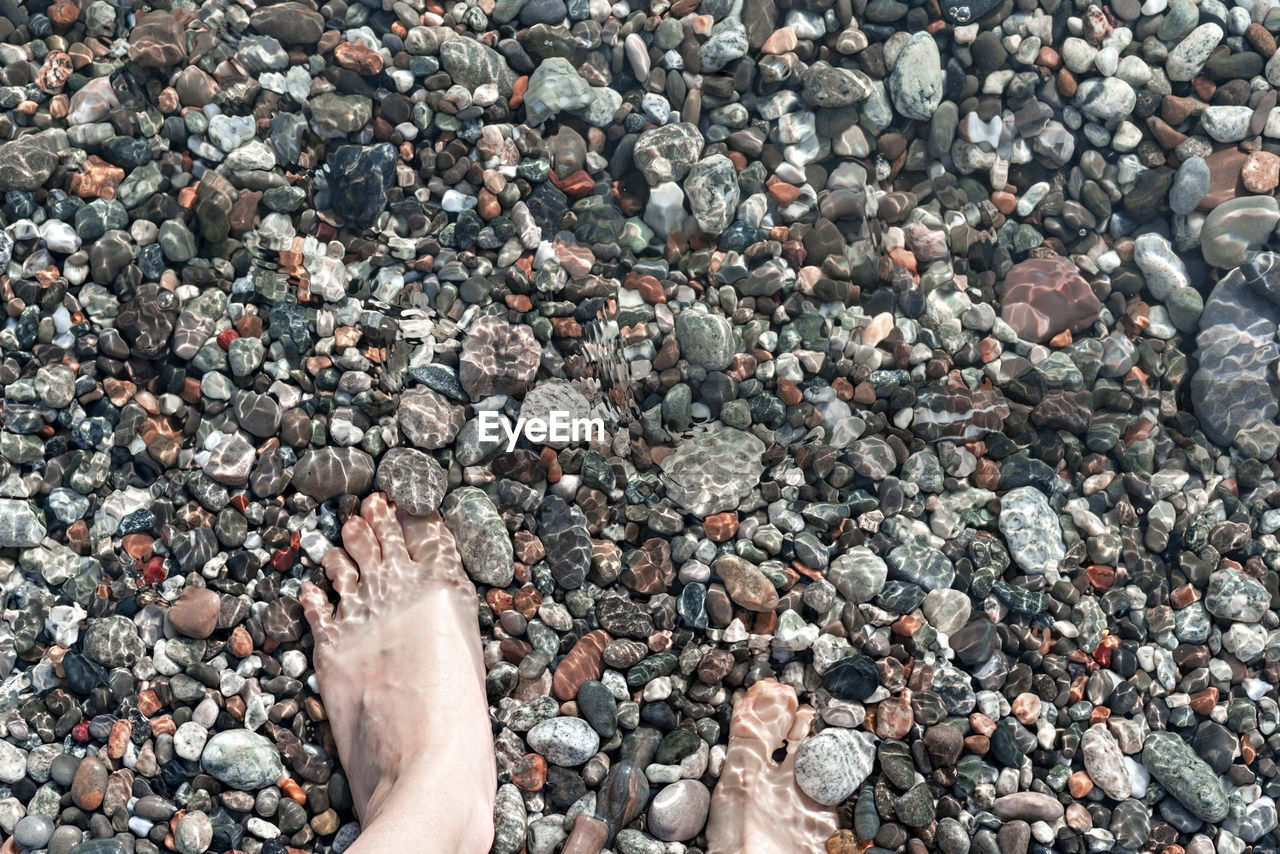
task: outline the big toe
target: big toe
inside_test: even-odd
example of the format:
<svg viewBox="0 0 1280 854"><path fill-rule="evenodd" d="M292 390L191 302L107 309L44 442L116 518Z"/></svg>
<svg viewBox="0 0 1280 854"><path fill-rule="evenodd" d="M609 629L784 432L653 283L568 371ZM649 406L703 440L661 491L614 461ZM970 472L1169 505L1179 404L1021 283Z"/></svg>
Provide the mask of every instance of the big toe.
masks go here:
<svg viewBox="0 0 1280 854"><path fill-rule="evenodd" d="M771 750L781 746L789 737L795 722L798 700L794 689L771 679L756 681L735 707L731 723L731 736L753 738L766 744Z"/></svg>

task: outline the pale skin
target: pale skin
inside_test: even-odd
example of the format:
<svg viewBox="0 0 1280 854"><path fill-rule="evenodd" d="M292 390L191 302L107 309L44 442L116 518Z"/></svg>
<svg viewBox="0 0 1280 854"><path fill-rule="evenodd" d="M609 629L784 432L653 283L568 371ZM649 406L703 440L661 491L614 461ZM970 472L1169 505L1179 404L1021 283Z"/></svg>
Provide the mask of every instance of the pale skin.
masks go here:
<svg viewBox="0 0 1280 854"><path fill-rule="evenodd" d="M306 582L299 597L315 637L313 660L324 704L363 829L349 854L400 854L409 848L429 854L486 854L492 845L496 768L487 704L475 589L465 574L453 537L437 513L421 518L397 510L376 493L343 525L343 548L331 549L322 562L339 600L336 610L320 587ZM812 802L794 782L795 755L812 722L814 710L798 707L795 691L770 679L755 683L735 704L725 765L714 793L705 834L707 854L820 853L837 826L836 809ZM772 758L785 741L785 757Z"/></svg>

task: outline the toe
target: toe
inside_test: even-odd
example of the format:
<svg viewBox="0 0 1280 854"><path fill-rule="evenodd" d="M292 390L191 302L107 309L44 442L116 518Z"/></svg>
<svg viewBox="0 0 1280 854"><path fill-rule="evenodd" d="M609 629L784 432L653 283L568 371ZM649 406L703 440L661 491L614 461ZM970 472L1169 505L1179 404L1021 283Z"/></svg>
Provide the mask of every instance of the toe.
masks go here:
<svg viewBox="0 0 1280 854"><path fill-rule="evenodd" d="M431 559L440 546L440 529L444 527L437 512L424 516L413 515L403 510L397 510L396 515L404 531L408 552L414 561L423 562Z"/></svg>
<svg viewBox="0 0 1280 854"><path fill-rule="evenodd" d="M362 578L367 583L372 575L376 574L382 562L381 547L372 529L362 517L353 515L344 523L342 531L343 545L347 553L359 567Z"/></svg>
<svg viewBox="0 0 1280 854"><path fill-rule="evenodd" d="M805 705L796 712L792 726L788 734L786 756L782 763L783 768L793 770L800 745L809 736L816 711L811 706Z"/></svg>
<svg viewBox="0 0 1280 854"><path fill-rule="evenodd" d="M353 597L357 594L359 577L358 572L354 563L344 550L335 547L329 550L322 559L322 563L330 580L339 596L345 599Z"/></svg>
<svg viewBox="0 0 1280 854"><path fill-rule="evenodd" d="M371 528L379 543L383 560L392 563L403 564L409 562L409 553L406 546L405 533L396 517L394 509L388 504L385 495L376 492L365 499L362 506L361 515Z"/></svg>
<svg viewBox="0 0 1280 854"><path fill-rule="evenodd" d="M771 679L755 682L734 710L731 722L731 735L756 739L764 743L770 752L780 746L788 737L794 723L798 702L794 689Z"/></svg>
<svg viewBox="0 0 1280 854"><path fill-rule="evenodd" d="M430 576L460 582L468 581L461 560L454 536L437 511L425 517L400 514L413 559L424 566Z"/></svg>
<svg viewBox="0 0 1280 854"><path fill-rule="evenodd" d="M315 637L317 649L329 641L329 635L333 626L333 609L323 591L311 582L303 582L299 597L306 618Z"/></svg>

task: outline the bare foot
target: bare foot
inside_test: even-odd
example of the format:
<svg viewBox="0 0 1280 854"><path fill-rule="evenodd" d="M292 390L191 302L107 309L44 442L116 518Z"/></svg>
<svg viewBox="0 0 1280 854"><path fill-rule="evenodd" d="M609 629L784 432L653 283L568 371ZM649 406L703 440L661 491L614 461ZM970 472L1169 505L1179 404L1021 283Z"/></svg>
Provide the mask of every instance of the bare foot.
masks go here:
<svg viewBox="0 0 1280 854"><path fill-rule="evenodd" d="M314 663L327 714L363 828L351 854L398 851L487 852L492 842L496 770L486 697L475 589L465 574L451 533L437 514L423 518L395 511L381 494L366 498L359 514L343 525L343 549L333 548L322 561L340 601L336 611L319 587L305 582L300 599L315 637Z"/></svg>
<svg viewBox="0 0 1280 854"><path fill-rule="evenodd" d="M733 709L726 760L712 798L706 832L708 854L820 854L838 826L837 809L814 802L796 784L794 772L795 758L801 742L808 734L816 711L807 706L797 711L798 701L794 690L771 679L755 682ZM785 746L785 755L775 762L775 752Z"/></svg>

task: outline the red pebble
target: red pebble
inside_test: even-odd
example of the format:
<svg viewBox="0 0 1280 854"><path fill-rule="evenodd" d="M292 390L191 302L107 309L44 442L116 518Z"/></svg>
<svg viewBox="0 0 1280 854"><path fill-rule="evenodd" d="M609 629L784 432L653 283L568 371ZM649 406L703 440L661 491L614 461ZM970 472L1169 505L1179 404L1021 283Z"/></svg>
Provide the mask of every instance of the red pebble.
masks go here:
<svg viewBox="0 0 1280 854"><path fill-rule="evenodd" d="M145 585L158 584L164 581L167 576L167 572L164 567L161 557L155 556L142 567L142 578Z"/></svg>
<svg viewBox="0 0 1280 854"><path fill-rule="evenodd" d="M73 739L79 743L88 743L91 739L88 721L82 721L74 726L72 732Z"/></svg>
<svg viewBox="0 0 1280 854"><path fill-rule="evenodd" d="M217 342L224 351L228 350L231 342L241 336L234 328L228 328L217 335Z"/></svg>
<svg viewBox="0 0 1280 854"><path fill-rule="evenodd" d="M277 549L270 560L270 565L279 572L283 573L288 571L292 568L294 557L294 551L291 549Z"/></svg>
<svg viewBox="0 0 1280 854"><path fill-rule="evenodd" d="M519 788L525 791L536 792L541 790L546 781L547 769L547 762L542 756L531 753L525 755L517 764L511 775L512 782Z"/></svg>
<svg viewBox="0 0 1280 854"><path fill-rule="evenodd" d="M1112 654L1112 648L1103 641L1093 652L1093 657L1098 664L1104 667L1109 667Z"/></svg>

